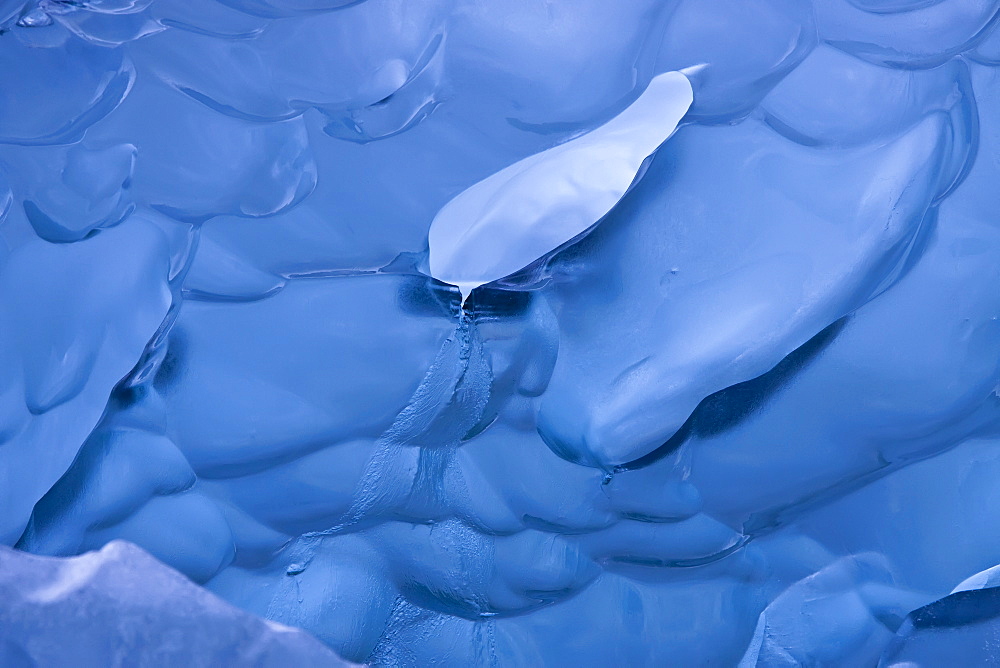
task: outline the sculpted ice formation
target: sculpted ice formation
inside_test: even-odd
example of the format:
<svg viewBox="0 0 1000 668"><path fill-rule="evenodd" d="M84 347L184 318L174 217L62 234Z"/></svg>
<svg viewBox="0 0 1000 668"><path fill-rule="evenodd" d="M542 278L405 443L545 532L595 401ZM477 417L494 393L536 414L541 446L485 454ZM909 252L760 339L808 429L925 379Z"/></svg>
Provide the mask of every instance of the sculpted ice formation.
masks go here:
<svg viewBox="0 0 1000 668"><path fill-rule="evenodd" d="M127 144L93 147L81 143L68 148L60 146L42 151L22 152L18 163L22 170L17 179L27 195L23 203L25 215L39 237L52 242L68 242L81 240L101 227L111 227L121 222L134 211L135 205L130 195L129 186L133 173L136 155L135 145Z"/></svg>
<svg viewBox="0 0 1000 668"><path fill-rule="evenodd" d="M225 0L224 4L252 15L270 18L282 18L299 14L315 14L347 7L365 2L367 0L322 0L318 2L314 0Z"/></svg>
<svg viewBox="0 0 1000 668"><path fill-rule="evenodd" d="M342 11L324 13L313 3L301 3L311 9L296 17L293 13L277 22L268 22L257 31L236 40L222 40L201 30L186 30L155 36L136 45L137 59L169 85L221 113L245 120L276 121L297 117L311 108L321 109L334 122L386 99L380 109L398 109L404 89L426 88L429 95L438 87L440 77L430 74L431 81L422 80L439 67L443 50L442 13L449 3L438 0L411 4L397 0L366 0L362 2L342 2ZM230 5L244 10L239 1Z"/></svg>
<svg viewBox="0 0 1000 668"><path fill-rule="evenodd" d="M4 91L5 102L0 106L0 144L35 146L72 143L79 141L87 129L113 111L127 95L134 81L135 72L130 60L119 50L102 48L83 41L49 20L27 28L9 31L4 40L4 66L0 72L0 86ZM51 90L60 90L59 95L48 95ZM36 85L39 79L45 80L45 86Z"/></svg>
<svg viewBox="0 0 1000 668"><path fill-rule="evenodd" d="M691 86L686 76L678 71L657 75L634 103L614 118L593 131L511 165L459 194L437 214L428 232L430 273L433 277L458 286L464 298L475 288L513 273L587 231L613 208L635 180L645 160L672 134L693 100Z"/></svg>
<svg viewBox="0 0 1000 668"><path fill-rule="evenodd" d="M727 130L696 128L681 130L639 185L600 230L568 255L590 269L576 272L565 288L556 279L550 291L560 317L560 354L538 416L540 433L560 455L585 464L611 467L639 459L665 443L684 423L703 397L765 372L809 338L868 299L903 260L943 179L940 147L946 126L941 116L931 116L891 144L854 151L825 152L767 140L775 136L752 120ZM694 183L712 177L724 195L693 205ZM794 237L765 223L777 213L797 222ZM662 229L661 216L677 219L686 210L687 224ZM627 269L640 257L651 270L646 274ZM614 347L616 354L595 360L590 351ZM837 183L818 194L810 184ZM600 305L584 296L603 292ZM746 203L740 210L728 206L735 198ZM661 294L652 307L644 295ZM749 201L750 191L769 193ZM698 161L685 159L697 152Z"/></svg>
<svg viewBox="0 0 1000 668"><path fill-rule="evenodd" d="M748 650L739 663L740 668L763 666L788 667L806 665L876 665L890 633L878 619L893 614L899 615L900 610L883 609L879 586L887 587L893 580L877 555L859 555L840 560L788 588L762 612Z"/></svg>
<svg viewBox="0 0 1000 668"><path fill-rule="evenodd" d="M54 245L38 239L18 247L5 261L0 274L0 358L3 405L0 497L4 507L0 527L4 542L15 542L27 523L33 505L71 465L83 440L101 417L113 386L133 367L166 314L171 299L167 284L168 261L163 237L152 224L138 220L74 245Z"/></svg>
<svg viewBox="0 0 1000 668"><path fill-rule="evenodd" d="M994 644L997 631L998 592L994 589L953 594L912 612L893 643L879 662L879 666L902 667L916 665L946 664L956 662L965 665L988 665L995 661L996 653Z"/></svg>
<svg viewBox="0 0 1000 668"><path fill-rule="evenodd" d="M1000 421L1000 167L1000 44L994 0L513 1L287 0L20 0L0 6L0 543L16 547L0 557L0 662L75 663L144 663L336 665L336 654L373 665L917 665L994 663Z"/></svg>
<svg viewBox="0 0 1000 668"><path fill-rule="evenodd" d="M910 68L931 68L942 64L952 57L970 49L993 30L1000 14L1000 4L995 0L945 0L929 3L913 3L902 11L894 11L890 2L888 11L877 6L883 3L860 3L849 0L816 0L814 6L820 37L835 47L877 64Z"/></svg>
<svg viewBox="0 0 1000 668"><path fill-rule="evenodd" d="M448 49L464 66L448 68L447 100L452 104L469 95L480 97L479 114L465 120L480 125L496 112L505 125L542 135L587 130L604 121L632 101L654 74L702 64L698 59L671 68L655 63L665 38L664 31L677 3L654 0L636 0L615 6L601 0L581 0L570 5L559 3L519 2L514 12L509 5L460 2L448 18ZM491 127L491 136L502 137L500 127ZM524 142L524 134L512 134L511 141ZM483 114L485 105L491 113Z"/></svg>
<svg viewBox="0 0 1000 668"><path fill-rule="evenodd" d="M833 147L863 144L892 137L902 128L912 126L934 110L948 114L955 139L953 149L963 161L973 142L975 129L973 93L967 66L958 60L927 70L892 69L873 65L827 46L821 46L814 50L805 61L771 91L761 104L764 119L770 126L790 139L802 144Z"/></svg>
<svg viewBox="0 0 1000 668"><path fill-rule="evenodd" d="M292 206L315 188L315 168L304 125L300 118L268 125L225 117L150 78L138 84L120 111L122 119L115 124L97 128L87 136L97 141L110 141L121 134L129 136L138 153L131 187L153 208L183 222L199 223L218 215L226 214L250 217L271 215ZM176 110L176 121L161 127L150 123L140 111L148 108L172 108Z"/></svg>
<svg viewBox="0 0 1000 668"><path fill-rule="evenodd" d="M101 550L66 559L43 558L0 547L0 660L5 665L170 665L209 666L234 663L259 666L285 666L289 661L302 666L350 666L321 644L303 632L258 619L223 602L161 564L133 544L113 540Z"/></svg>
<svg viewBox="0 0 1000 668"><path fill-rule="evenodd" d="M721 0L715 3L713 11L708 13L698 0L683 0L669 5L670 14L662 35L660 50L656 62L657 69L682 69L702 65L707 66L692 75L697 92L689 117L708 123L725 122L748 114L769 90L802 61L816 45L816 35L812 8L806 3L794 0Z"/></svg>
<svg viewBox="0 0 1000 668"><path fill-rule="evenodd" d="M94 44L104 47L114 47L164 30L165 26L156 20L149 10L152 0L125 0L112 2L52 3L42 3L34 12L36 20L57 22L78 37Z"/></svg>
<svg viewBox="0 0 1000 668"><path fill-rule="evenodd" d="M289 459L335 441L379 437L414 391L440 343L454 329L449 320L399 312L397 305L408 279L391 276L302 279L268 300L219 308L218 304L193 302L184 309L173 332L168 356L178 372L162 372L153 385L167 405L170 432L198 471L208 474L218 466L224 477ZM300 354L323 365L305 378L295 360ZM290 325L296 328L297 354L284 348ZM377 340L363 334L374 327L382 333ZM207 443L203 437L207 427L214 435ZM254 332L251 340L243 339L245 332ZM191 373L203 375L204 381L191 377ZM245 377L233 373L244 368ZM398 343L387 348L390 338ZM308 311L312 318L300 319ZM247 422L246 415L258 416Z"/></svg>
<svg viewBox="0 0 1000 668"><path fill-rule="evenodd" d="M1000 64L1000 37L994 30L982 39L975 49L970 52L969 57L972 60L987 65L995 65Z"/></svg>

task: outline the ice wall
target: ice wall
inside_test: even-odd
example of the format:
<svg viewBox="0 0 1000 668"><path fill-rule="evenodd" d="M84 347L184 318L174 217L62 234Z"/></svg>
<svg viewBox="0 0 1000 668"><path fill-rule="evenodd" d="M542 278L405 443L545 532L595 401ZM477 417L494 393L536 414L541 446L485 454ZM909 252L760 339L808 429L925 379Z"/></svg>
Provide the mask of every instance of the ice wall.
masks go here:
<svg viewBox="0 0 1000 668"><path fill-rule="evenodd" d="M937 665L1000 660L991 641L995 627L1000 418L1000 3L995 0L420 0L0 0L0 545L0 584L28 602L59 572L113 556L143 583L156 622L131 635L127 610L136 589L88 576L44 606L10 607L0 652L46 665L62 658L31 653L63 634L84 633L105 643L79 660L102 666L116 647L137 663L246 658L263 649L206 637L156 602L226 611L228 632L277 633L255 616L308 631L345 659L377 665ZM276 664L338 660L304 634L265 648ZM186 645L168 659L158 653L157 629ZM94 610L90 625L60 620L72 607ZM251 614L223 608L204 588ZM180 581L144 553L187 576Z"/></svg>

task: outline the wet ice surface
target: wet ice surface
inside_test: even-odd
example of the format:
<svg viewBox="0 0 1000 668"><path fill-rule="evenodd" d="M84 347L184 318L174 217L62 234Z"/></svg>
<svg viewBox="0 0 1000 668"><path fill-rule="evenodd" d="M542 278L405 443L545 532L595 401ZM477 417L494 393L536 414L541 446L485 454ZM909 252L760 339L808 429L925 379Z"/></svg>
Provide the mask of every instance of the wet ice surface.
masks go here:
<svg viewBox="0 0 1000 668"><path fill-rule="evenodd" d="M479 3L466 0L98 0L83 2L0 2L0 543L66 560L0 554L3 600L0 651L21 662L70 633L91 638L75 658L104 666L108 653L157 666L165 637L209 664L267 651L277 665L336 659L302 634L251 647L205 635L168 610L178 605L226 616L228 633L269 627L212 599L202 586L254 616L306 630L346 659L382 665L958 665L1000 661L996 651L1000 405L1000 31L1000 3L990 0L673 0ZM603 134L678 70L694 90L689 109L642 128L623 170L579 162L592 153L611 162L626 143ZM139 580L89 577L40 606L36 594L95 558L140 572ZM447 257L474 277L435 272L435 217L468 236ZM136 636L125 623L139 586L156 621ZM453 211L486 183L489 203ZM429 276L484 285L468 294ZM101 633L65 610L91 610ZM185 581L137 551L126 540L188 577ZM529 164L517 185L502 176Z"/></svg>

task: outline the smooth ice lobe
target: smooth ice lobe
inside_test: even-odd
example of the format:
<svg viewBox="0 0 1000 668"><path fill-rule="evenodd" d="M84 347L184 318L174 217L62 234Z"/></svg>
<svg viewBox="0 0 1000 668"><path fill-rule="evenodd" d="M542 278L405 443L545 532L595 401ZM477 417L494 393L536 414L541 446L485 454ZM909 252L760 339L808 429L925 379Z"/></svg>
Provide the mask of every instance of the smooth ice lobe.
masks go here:
<svg viewBox="0 0 1000 668"><path fill-rule="evenodd" d="M573 461L612 467L640 458L664 444L682 427L700 401L713 393L762 374L825 327L866 301L886 281L892 280L943 179L940 139L946 127L941 114L933 114L889 145L823 152L779 141L760 124L748 121L732 129L684 128L655 159L641 183L584 245L592 289L607 296L598 300L574 284L551 288L561 314L559 358L539 409L538 430L555 451ZM687 223L663 228L663 216ZM663 234L662 243L648 243L653 234ZM816 193L814 183L826 183L824 193Z"/></svg>
<svg viewBox="0 0 1000 668"><path fill-rule="evenodd" d="M0 542L12 543L22 532L35 502L66 472L87 435L102 415L112 388L136 363L169 309L168 270L164 237L151 223L136 219L76 244L52 244L38 239L15 250L0 270L0 368L0 399L3 407L0 448Z"/></svg>
<svg viewBox="0 0 1000 668"><path fill-rule="evenodd" d="M510 275L587 231L613 208L635 180L645 160L672 135L693 101L693 90L687 77L679 72L668 72L655 77L638 99L616 117L589 133L515 163L462 192L442 208L433 221L429 232L430 272L434 278L459 286L464 298L476 287Z"/></svg>

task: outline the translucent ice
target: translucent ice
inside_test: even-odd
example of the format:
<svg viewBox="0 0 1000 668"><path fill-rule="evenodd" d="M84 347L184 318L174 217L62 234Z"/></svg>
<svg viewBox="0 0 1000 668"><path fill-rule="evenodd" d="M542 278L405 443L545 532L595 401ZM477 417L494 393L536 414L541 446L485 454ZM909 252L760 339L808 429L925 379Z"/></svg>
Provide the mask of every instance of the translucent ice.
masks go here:
<svg viewBox="0 0 1000 668"><path fill-rule="evenodd" d="M0 272L0 354L3 427L0 431L1 497L5 511L0 519L0 534L6 542L18 539L35 503L70 466L85 437L101 417L113 386L133 367L167 313L171 298L167 285L168 259L163 235L148 222L136 220L76 244L58 246L39 239L17 248L6 260Z"/></svg>
<svg viewBox="0 0 1000 668"><path fill-rule="evenodd" d="M911 612L894 640L884 654L879 666L944 665L950 664L973 665L993 665L1000 659L996 642L1000 612L1000 600L994 567L963 582L947 596Z"/></svg>
<svg viewBox="0 0 1000 668"><path fill-rule="evenodd" d="M969 665L996 663L1000 441L1000 7L997 0L135 0L0 0L0 544L0 611L0 665L337 665L337 655L376 666Z"/></svg>
<svg viewBox="0 0 1000 668"><path fill-rule="evenodd" d="M933 2L912 2L899 7L897 3L870 2L850 0L815 0L815 8L820 36L833 45L867 60L885 65L922 68L936 66L973 47L994 28L1000 8L996 0L944 0Z"/></svg>
<svg viewBox="0 0 1000 668"><path fill-rule="evenodd" d="M86 129L113 111L127 95L133 83L135 73L129 58L120 50L102 48L80 39L57 24L43 23L28 29L12 30L5 37L0 72L0 144L40 145L70 143L81 139ZM50 95L53 90L60 91L58 95Z"/></svg>
<svg viewBox="0 0 1000 668"><path fill-rule="evenodd" d="M560 355L539 411L539 431L554 450L574 461L610 467L638 459L662 445L683 425L700 401L710 394L762 374L811 337L871 297L893 275L922 224L936 192L942 188L944 117L937 113L889 144L832 152L800 147L779 139L753 120L725 130L697 127L683 129L658 156L639 185L590 240L566 253L566 262L585 264L586 271L568 271L570 282L552 281L551 299L561 313ZM776 215L795 222L795 235L767 223ZM707 199L700 184L712 179L714 196ZM616 355L594 356L591 351L613 349ZM686 223L664 227L663 216ZM648 271L631 270L639 257ZM736 210L730 204L736 199L744 204ZM828 184L816 193L816 182Z"/></svg>
<svg viewBox="0 0 1000 668"><path fill-rule="evenodd" d="M709 13L699 0L683 0L668 4L671 13L663 34L656 65L658 69L678 69L704 65L695 75L697 94L691 112L692 117L707 122L723 122L744 116L751 111L770 88L795 68L817 43L812 7L808 3L795 0L717 0Z"/></svg>

